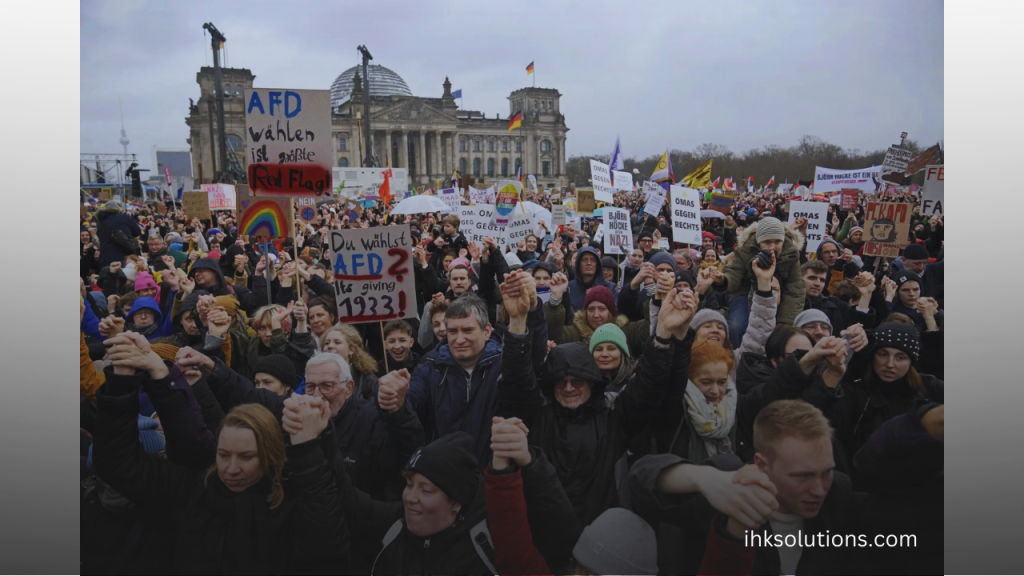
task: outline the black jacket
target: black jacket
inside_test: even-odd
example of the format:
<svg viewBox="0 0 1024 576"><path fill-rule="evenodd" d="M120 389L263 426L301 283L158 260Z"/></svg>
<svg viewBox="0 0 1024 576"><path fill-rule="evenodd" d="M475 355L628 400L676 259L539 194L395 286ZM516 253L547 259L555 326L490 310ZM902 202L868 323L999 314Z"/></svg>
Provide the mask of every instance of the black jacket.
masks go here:
<svg viewBox="0 0 1024 576"><path fill-rule="evenodd" d="M337 415L333 417L334 444L338 454L329 454L330 458L343 462L352 482L360 489L378 499L396 499L405 483L400 476L401 470L414 451L424 444L424 432L419 420L407 405L393 415L380 409L376 398L366 400L354 396L349 398ZM280 421L286 396L280 396L268 391L255 388L250 381L227 367L223 362L217 361L214 371L207 380L225 413L238 404L257 403L268 408Z"/></svg>
<svg viewBox="0 0 1024 576"><path fill-rule="evenodd" d="M152 504L165 508L166 519L176 531L172 570L177 573L253 574L323 572L336 570L338 555L347 549L348 542L343 530L343 511L337 484L317 440L285 448L288 461L284 503L272 511L266 500L271 487L268 476L239 494L229 490L215 473L207 479L206 474L184 468L145 452L138 442L138 390L145 375L117 376L109 366L105 371L106 381L97 394L98 409L94 450L96 473L121 494L141 505Z"/></svg>
<svg viewBox="0 0 1024 576"><path fill-rule="evenodd" d="M102 210L97 214L97 233L100 243L100 258L99 265L105 267L114 261L123 261L127 255L140 253L136 240L136 245L132 251L129 240L141 236L142 232L137 222L132 217L125 213Z"/></svg>
<svg viewBox="0 0 1024 576"><path fill-rule="evenodd" d="M805 297L805 309L816 309L822 311L828 317L833 329L833 336L839 336L841 331L854 324L861 323L865 329L872 328L878 323L876 311L872 308L866 313L860 311L855 307L834 296L827 296L823 294L817 297Z"/></svg>
<svg viewBox="0 0 1024 576"><path fill-rule="evenodd" d="M197 289L201 288L208 291L215 296L234 295L238 300L241 309L250 315L259 308L268 304L266 300L261 301L256 295L246 287L240 286L228 286L224 279L223 273L216 259L210 258L199 258L191 267L188 274L189 278L194 278L195 271L202 269L210 269L218 276L216 285L209 287L196 286Z"/></svg>
<svg viewBox="0 0 1024 576"><path fill-rule="evenodd" d="M668 385L675 343L662 349L649 337L636 369L636 378L616 397L614 408L609 408L604 399L605 378L597 368L588 349L580 343L563 344L551 351L541 370L540 379L534 372L532 357L532 335L509 333L506 337L502 363L502 374L498 384L500 398L499 415L520 417L530 430L530 444L541 448L554 467L581 523L587 525L603 512L619 503L615 466L636 436L640 434L663 398ZM574 410L564 408L554 399L554 384L569 374L591 383L590 399Z"/></svg>

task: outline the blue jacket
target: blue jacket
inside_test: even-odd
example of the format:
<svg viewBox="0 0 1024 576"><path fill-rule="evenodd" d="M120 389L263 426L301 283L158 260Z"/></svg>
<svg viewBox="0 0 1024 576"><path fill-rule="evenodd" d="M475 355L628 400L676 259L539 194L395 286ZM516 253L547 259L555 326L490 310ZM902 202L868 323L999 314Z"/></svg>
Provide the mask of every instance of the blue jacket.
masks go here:
<svg viewBox="0 0 1024 576"><path fill-rule="evenodd" d="M613 297L618 298L618 287L612 282L605 280L603 273L603 268L599 256L594 248L588 246L579 250L576 260L575 269L575 278L569 284L569 292L572 306L575 312L583 309L587 290L591 287L601 285L605 286L611 290ZM597 260L597 265L594 280L588 285L584 284L580 271L580 267L582 256L587 253L592 254Z"/></svg>
<svg viewBox="0 0 1024 576"><path fill-rule="evenodd" d="M91 308L90 303L86 302L85 311L80 324L81 331L87 335L101 341L105 340L98 331L99 320L93 312Z"/></svg>
<svg viewBox="0 0 1024 576"><path fill-rule="evenodd" d="M156 316L156 322L158 329L146 337L151 340L165 336L169 336L173 334L173 329L171 321L169 317L165 319L155 299L151 297L141 297L136 299L125 319L127 323L133 323L133 316L138 310L147 309L153 311Z"/></svg>
<svg viewBox="0 0 1024 576"><path fill-rule="evenodd" d="M105 267L114 261L123 261L129 252L114 240L114 234L119 231L123 232L129 238L136 238L142 235L142 231L136 221L130 216L122 212L100 211L97 217L97 233L100 243L100 266Z"/></svg>
<svg viewBox="0 0 1024 576"><path fill-rule="evenodd" d="M499 329L494 329L470 377L454 359L446 342L432 353L424 357L422 363L416 367L411 376L410 388L407 397L423 426L427 444L440 437L458 431L466 432L476 438L475 454L481 470L490 463L490 440L491 418L498 414L498 380L501 373L502 342ZM528 315L528 330L533 336L534 348L546 353L547 326L542 305ZM545 356L534 357L537 369Z"/></svg>

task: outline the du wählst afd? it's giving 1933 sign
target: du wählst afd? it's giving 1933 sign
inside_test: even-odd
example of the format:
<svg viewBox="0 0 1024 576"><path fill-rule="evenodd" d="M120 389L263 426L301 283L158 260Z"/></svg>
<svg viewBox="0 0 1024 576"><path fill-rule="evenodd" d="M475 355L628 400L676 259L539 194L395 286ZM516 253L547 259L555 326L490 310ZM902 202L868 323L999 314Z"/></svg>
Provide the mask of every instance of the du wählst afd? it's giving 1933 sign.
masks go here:
<svg viewBox="0 0 1024 576"><path fill-rule="evenodd" d="M248 182L254 196L320 197L330 195L332 190L332 166L330 90L298 90L254 88L245 90L246 114L246 137L248 160Z"/></svg>
<svg viewBox="0 0 1024 576"><path fill-rule="evenodd" d="M332 230L327 239L327 253L332 265L333 283L340 323L375 322L416 317L416 298L410 226L406 224L401 226Z"/></svg>

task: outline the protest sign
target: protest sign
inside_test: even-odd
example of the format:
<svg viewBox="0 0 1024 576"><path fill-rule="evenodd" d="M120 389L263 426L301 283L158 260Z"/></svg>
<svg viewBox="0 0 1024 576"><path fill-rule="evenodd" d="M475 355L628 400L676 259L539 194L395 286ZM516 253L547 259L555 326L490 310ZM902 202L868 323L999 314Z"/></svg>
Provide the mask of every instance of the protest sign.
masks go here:
<svg viewBox="0 0 1024 576"><path fill-rule="evenodd" d="M485 237L499 238L502 234L502 228L493 223L494 211L494 205L478 204L474 206L459 206L460 231L468 241L481 245Z"/></svg>
<svg viewBox="0 0 1024 576"><path fill-rule="evenodd" d="M292 198L271 198L254 196L239 200L239 212L238 233L263 238L277 238L294 237Z"/></svg>
<svg viewBox="0 0 1024 576"><path fill-rule="evenodd" d="M566 206L558 204L553 204L551 208L552 218L552 228L555 229L566 222Z"/></svg>
<svg viewBox="0 0 1024 576"><path fill-rule="evenodd" d="M457 214L461 203L461 196L455 188L447 188L439 191L439 197L449 208L448 212L443 212L446 214Z"/></svg>
<svg viewBox="0 0 1024 576"><path fill-rule="evenodd" d="M841 195L840 208L843 210L852 210L856 209L858 200L858 190L854 189L842 189L840 193Z"/></svg>
<svg viewBox="0 0 1024 576"><path fill-rule="evenodd" d="M182 207L189 218L197 218L201 220L207 220L211 218L211 214L209 204L209 197L207 191L187 191L183 193L182 202Z"/></svg>
<svg viewBox="0 0 1024 576"><path fill-rule="evenodd" d="M577 212L582 215L592 215L596 208L595 196L596 190L581 189L577 191Z"/></svg>
<svg viewBox="0 0 1024 576"><path fill-rule="evenodd" d="M612 171L613 179L613 187L615 191L632 191L633 184L632 179L632 173L621 171Z"/></svg>
<svg viewBox="0 0 1024 576"><path fill-rule="evenodd" d="M658 241L658 247L664 250L669 250L670 248L670 243L668 239L666 238L659 238Z"/></svg>
<svg viewBox="0 0 1024 576"><path fill-rule="evenodd" d="M701 235L700 208L700 192L695 189L672 185L671 190L672 213L673 241L679 243L683 243L700 245L702 241Z"/></svg>
<svg viewBox="0 0 1024 576"><path fill-rule="evenodd" d="M793 184L786 183L778 185L776 192L782 194L788 194L793 187Z"/></svg>
<svg viewBox="0 0 1024 576"><path fill-rule="evenodd" d="M708 209L727 215L729 214L735 198L734 196L717 193L712 193L710 202L708 206Z"/></svg>
<svg viewBox="0 0 1024 576"><path fill-rule="evenodd" d="M85 205L81 205L80 208L80 218L84 218L88 215L89 211L89 207Z"/></svg>
<svg viewBox="0 0 1024 576"><path fill-rule="evenodd" d="M317 197L330 197L333 186L330 90L296 90L261 88L246 88L244 94L246 117L246 142L248 158L248 183L254 196Z"/></svg>
<svg viewBox="0 0 1024 576"><path fill-rule="evenodd" d="M521 183L515 180L502 180L498 186L498 191L494 208L494 223L500 227L504 227L508 225L510 221L512 213L516 210L521 193Z"/></svg>
<svg viewBox="0 0 1024 576"><path fill-rule="evenodd" d="M99 195L99 200L104 201L110 201L113 197L113 188L109 187L100 188Z"/></svg>
<svg viewBox="0 0 1024 576"><path fill-rule="evenodd" d="M942 216L944 213L944 165L933 165L926 168L926 175L923 190L921 197L921 215L926 216Z"/></svg>
<svg viewBox="0 0 1024 576"><path fill-rule="evenodd" d="M909 203L883 202L869 202L866 208L864 229L866 242L863 247L863 254L869 256L880 256L890 258L897 257L900 249L907 245L909 236L909 228L913 205Z"/></svg>
<svg viewBox="0 0 1024 576"><path fill-rule="evenodd" d="M838 193L836 194L835 194L829 198L829 203L835 205L839 206L841 204L842 200L842 195Z"/></svg>
<svg viewBox="0 0 1024 576"><path fill-rule="evenodd" d="M823 202L793 201L790 205L788 224L792 228L796 219L802 217L807 219L806 238L806 252L814 253L823 240L827 224L828 210L828 204Z"/></svg>
<svg viewBox="0 0 1024 576"><path fill-rule="evenodd" d="M236 193L234 186L229 184L203 184L202 189L207 192L209 210L237 210Z"/></svg>
<svg viewBox="0 0 1024 576"><path fill-rule="evenodd" d="M888 150L882 164L881 179L885 182L890 182L896 184L901 184L905 176L909 163L915 154L912 151L903 149L897 146L891 146Z"/></svg>
<svg viewBox="0 0 1024 576"><path fill-rule="evenodd" d="M530 184L531 188L536 193L538 189L537 185L537 181L535 175L531 174L529 174L527 178Z"/></svg>
<svg viewBox="0 0 1024 576"><path fill-rule="evenodd" d="M615 201L613 197L614 191L610 179L610 166L595 160L590 160L591 172L591 182L593 189L593 195L596 200L612 203Z"/></svg>
<svg viewBox="0 0 1024 576"><path fill-rule="evenodd" d="M298 208L298 217L304 222L311 223L315 220L316 214L316 198L295 198L295 204Z"/></svg>
<svg viewBox="0 0 1024 576"><path fill-rule="evenodd" d="M167 210L167 208L166 204L160 203L158 204L157 205L157 213L162 214L166 214Z"/></svg>
<svg viewBox="0 0 1024 576"><path fill-rule="evenodd" d="M338 322L347 324L393 320L416 316L416 296L412 254L413 247L409 224L391 227L357 228L330 231L326 247L333 274L332 282L338 309Z"/></svg>
<svg viewBox="0 0 1024 576"><path fill-rule="evenodd" d="M470 201L475 204L494 204L496 199L496 190L494 186L484 189L477 189L471 186L469 187L470 195Z"/></svg>
<svg viewBox="0 0 1024 576"><path fill-rule="evenodd" d="M631 228L629 210L622 208L604 207L604 254L627 255L633 251L633 236Z"/></svg>
<svg viewBox="0 0 1024 576"><path fill-rule="evenodd" d="M598 226L594 233L593 242L596 245L600 243L604 236L604 232L603 223L598 225Z"/></svg>
<svg viewBox="0 0 1024 576"><path fill-rule="evenodd" d="M815 172L814 188L817 193L837 192L845 188L852 189L857 189L866 193L871 194L882 190L883 184L880 177L882 166L876 166L860 169L845 170L839 169L833 169L817 166Z"/></svg>
<svg viewBox="0 0 1024 576"><path fill-rule="evenodd" d="M513 251L517 249L519 242L524 241L529 235L534 233L536 226L533 214L518 211L513 214L510 222L505 228L501 236L497 238L499 247L503 250L506 246L510 247Z"/></svg>
<svg viewBox="0 0 1024 576"><path fill-rule="evenodd" d="M644 188L646 199L646 203L644 209L644 213L650 216L657 216L660 211L665 199L666 190L656 183L650 182L644 182Z"/></svg>
<svg viewBox="0 0 1024 576"><path fill-rule="evenodd" d="M937 144L915 155L908 164L906 175L913 175L923 170L928 166L933 165L939 165L943 164L941 147Z"/></svg>

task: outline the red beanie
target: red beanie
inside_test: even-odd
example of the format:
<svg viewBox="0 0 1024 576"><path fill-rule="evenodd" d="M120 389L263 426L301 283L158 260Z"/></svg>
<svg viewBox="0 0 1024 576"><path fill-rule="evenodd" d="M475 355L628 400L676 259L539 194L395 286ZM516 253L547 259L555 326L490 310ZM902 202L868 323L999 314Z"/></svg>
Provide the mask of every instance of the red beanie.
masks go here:
<svg viewBox="0 0 1024 576"><path fill-rule="evenodd" d="M717 244L717 240L714 234L706 231L702 233L702 239L705 238L709 238Z"/></svg>
<svg viewBox="0 0 1024 576"><path fill-rule="evenodd" d="M595 301L605 305L613 317L617 315L614 296L610 290L604 286L595 286L587 291L583 308L584 312L588 308L590 303Z"/></svg>

